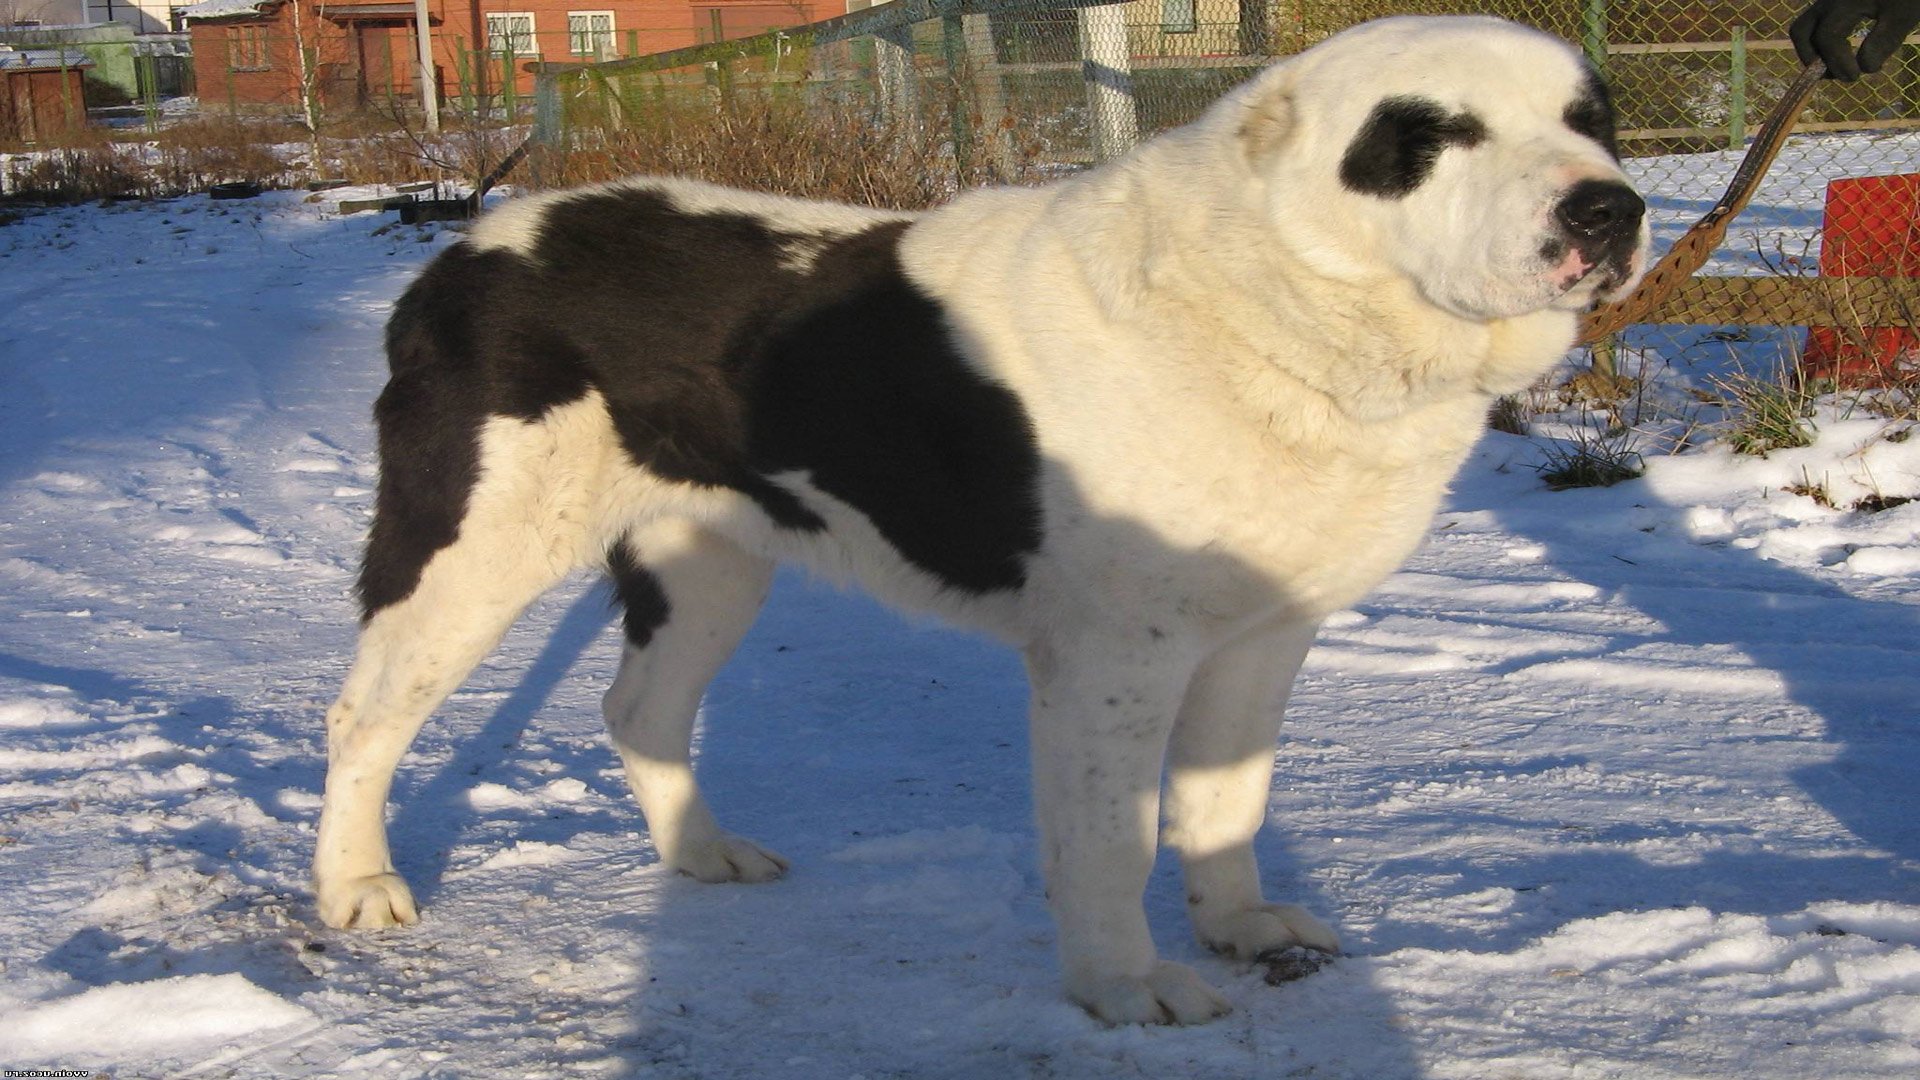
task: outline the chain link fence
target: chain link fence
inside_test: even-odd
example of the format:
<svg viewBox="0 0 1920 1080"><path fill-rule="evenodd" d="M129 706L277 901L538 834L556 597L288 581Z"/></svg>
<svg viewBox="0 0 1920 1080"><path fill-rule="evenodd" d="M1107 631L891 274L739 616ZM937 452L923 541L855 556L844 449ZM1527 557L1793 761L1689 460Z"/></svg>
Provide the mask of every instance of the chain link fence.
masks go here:
<svg viewBox="0 0 1920 1080"><path fill-rule="evenodd" d="M608 63L546 65L542 128L555 148L538 163L541 182L554 184L663 169L805 195L922 205L979 182L1029 182L1116 156L1144 137L1191 120L1226 89L1276 57L1292 54L1360 21L1396 14L1492 14L1537 26L1580 46L1615 88L1627 168L1649 197L1658 250L1663 250L1722 195L1748 141L1800 67L1784 32L1803 0L1463 0L1128 0L896 0L826 22ZM1824 374L1911 357L1920 256L1914 223L1920 204L1920 86L1920 51L1908 47L1877 78L1823 84L1779 162L1714 259L1654 318L1682 329L1683 348L1774 332L1784 354L1800 351L1801 334L1760 328L1814 326L1808 357ZM849 166L916 171L918 183L848 183L830 165L847 156ZM765 161L767 145L794 143Z"/></svg>
<svg viewBox="0 0 1920 1080"><path fill-rule="evenodd" d="M457 131L492 133L468 159L483 174L530 120L542 135L530 174L547 186L647 172L669 172L786 193L904 207L928 206L977 183L1031 183L1117 156L1142 139L1187 121L1261 66L1367 19L1397 14L1491 14L1534 25L1580 46L1615 88L1626 167L1648 197L1659 250L1671 243L1723 193L1747 143L1800 67L1784 32L1803 0L909 0L892 0L818 22L826 3L714 8L684 27L628 29L617 13L486 15L484 24L437 26L433 44L442 111ZM1728 329L1671 331L1697 341L1776 334L1796 352L1813 325L1810 355L1823 370L1884 363L1912 351L1920 241L1920 50L1908 46L1879 75L1851 84L1824 82L1770 176L1712 261L1654 318L1664 324ZM215 0L237 12L191 22L201 109L241 113L266 107L351 129L350 117L373 113L404 122L418 106L411 25L312 19L302 27L250 0Z"/></svg>

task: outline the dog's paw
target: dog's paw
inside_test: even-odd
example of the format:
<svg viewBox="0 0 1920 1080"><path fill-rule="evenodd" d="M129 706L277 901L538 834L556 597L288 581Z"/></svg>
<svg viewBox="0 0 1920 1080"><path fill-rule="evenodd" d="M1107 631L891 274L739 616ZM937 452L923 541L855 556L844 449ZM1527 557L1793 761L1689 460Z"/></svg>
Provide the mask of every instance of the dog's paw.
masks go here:
<svg viewBox="0 0 1920 1080"><path fill-rule="evenodd" d="M1068 995L1096 1018L1110 1025L1135 1024L1168 1024L1189 1025L1205 1023L1231 1012L1230 1002L1206 983L1193 969L1177 963L1161 961L1143 978L1119 976L1094 977L1068 983Z"/></svg>
<svg viewBox="0 0 1920 1080"><path fill-rule="evenodd" d="M759 883L777 879L789 869L789 863L785 858L741 837L724 834L713 840L689 846L670 860L674 868L703 882L714 883L732 882Z"/></svg>
<svg viewBox="0 0 1920 1080"><path fill-rule="evenodd" d="M406 882L397 873L385 872L317 886L318 913L325 924L336 929L374 929L413 924L418 921L417 909Z"/></svg>
<svg viewBox="0 0 1920 1080"><path fill-rule="evenodd" d="M1244 961L1254 961L1297 945L1330 954L1339 953L1339 939L1330 927L1295 904L1261 904L1254 907L1232 911L1208 918L1195 914L1196 931L1202 942L1214 950Z"/></svg>

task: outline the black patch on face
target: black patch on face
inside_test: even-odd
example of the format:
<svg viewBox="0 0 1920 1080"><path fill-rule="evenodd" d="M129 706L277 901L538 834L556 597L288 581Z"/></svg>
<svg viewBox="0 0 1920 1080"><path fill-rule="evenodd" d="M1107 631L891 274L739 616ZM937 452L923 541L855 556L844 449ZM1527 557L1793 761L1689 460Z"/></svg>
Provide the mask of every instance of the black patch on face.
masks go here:
<svg viewBox="0 0 1920 1080"><path fill-rule="evenodd" d="M655 633L666 624L671 612L670 603L657 577L643 566L625 541L614 543L607 553L607 567L613 583L615 599L623 610L623 627L627 640L638 649L647 647Z"/></svg>
<svg viewBox="0 0 1920 1080"><path fill-rule="evenodd" d="M1406 197L1426 180L1442 152L1450 146L1470 148L1485 140L1487 133L1484 123L1469 112L1451 113L1438 103L1427 98L1404 96L1385 99L1376 106L1344 154L1340 166L1340 179L1347 188L1360 193L1390 199Z"/></svg>
<svg viewBox="0 0 1920 1080"><path fill-rule="evenodd" d="M1616 115L1609 89L1597 72L1589 69L1582 89L1563 114L1564 121L1570 129L1599 143L1615 160L1619 158L1616 127Z"/></svg>
<svg viewBox="0 0 1920 1080"><path fill-rule="evenodd" d="M905 224L887 224L834 240L781 232L749 214L681 212L662 194L620 189L565 200L549 208L531 258L458 246L439 257L397 306L388 334L395 375L382 407L382 491L361 590L368 614L409 594L430 555L453 541L477 472L477 432L489 414L532 419L595 388L603 395L622 448L635 463L671 480L740 491L787 530L824 531L826 521L769 476L804 470L814 485L864 513L904 558L955 589L978 594L1022 585L1025 557L1039 547L1038 448L1024 411L1011 393L974 370L954 344L941 307L906 279L896 249ZM809 243L820 251L809 267L785 266L790 251ZM432 373L433 395L407 390L415 370ZM431 488L431 497L387 498L389 488Z"/></svg>

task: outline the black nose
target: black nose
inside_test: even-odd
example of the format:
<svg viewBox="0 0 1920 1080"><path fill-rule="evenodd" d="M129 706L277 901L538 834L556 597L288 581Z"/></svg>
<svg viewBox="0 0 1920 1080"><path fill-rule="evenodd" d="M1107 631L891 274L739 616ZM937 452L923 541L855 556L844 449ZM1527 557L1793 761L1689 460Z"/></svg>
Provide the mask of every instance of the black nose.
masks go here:
<svg viewBox="0 0 1920 1080"><path fill-rule="evenodd" d="M1555 217L1575 238L1608 241L1636 233L1645 211L1645 203L1632 188L1618 181L1586 180L1574 185L1555 208Z"/></svg>

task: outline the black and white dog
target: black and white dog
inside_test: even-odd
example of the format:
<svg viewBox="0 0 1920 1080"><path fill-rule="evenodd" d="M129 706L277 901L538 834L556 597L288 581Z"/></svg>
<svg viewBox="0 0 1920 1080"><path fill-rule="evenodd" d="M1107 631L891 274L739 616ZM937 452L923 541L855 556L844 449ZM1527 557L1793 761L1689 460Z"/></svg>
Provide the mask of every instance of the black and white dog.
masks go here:
<svg viewBox="0 0 1920 1080"><path fill-rule="evenodd" d="M1032 680L1032 756L1044 869L1069 995L1107 1022L1204 1022L1230 1006L1190 968L1156 958L1141 901L1159 836L1182 857L1194 930L1212 948L1247 959L1293 945L1336 950L1334 932L1300 908L1264 899L1251 843L1266 813L1277 726L1287 689L1323 618L1361 598L1415 547L1494 396L1524 388L1569 348L1578 310L1631 289L1646 261L1643 206L1616 164L1608 95L1579 55L1554 38L1488 18L1403 18L1367 24L1268 69L1199 118L1106 166L1045 188L974 191L927 215L888 214L649 178L532 197L495 212L431 265L398 303L387 334L392 377L376 408L383 473L360 588L366 616L357 659L328 721L330 764L314 870L321 916L332 927L384 927L417 919L410 892L391 864L382 819L392 774L415 732L532 600L579 566L605 565L624 603L627 646L604 715L662 860L704 881L766 881L787 868L780 856L720 828L700 795L688 758L702 691L753 620L780 559L1001 637L1023 651Z"/></svg>

